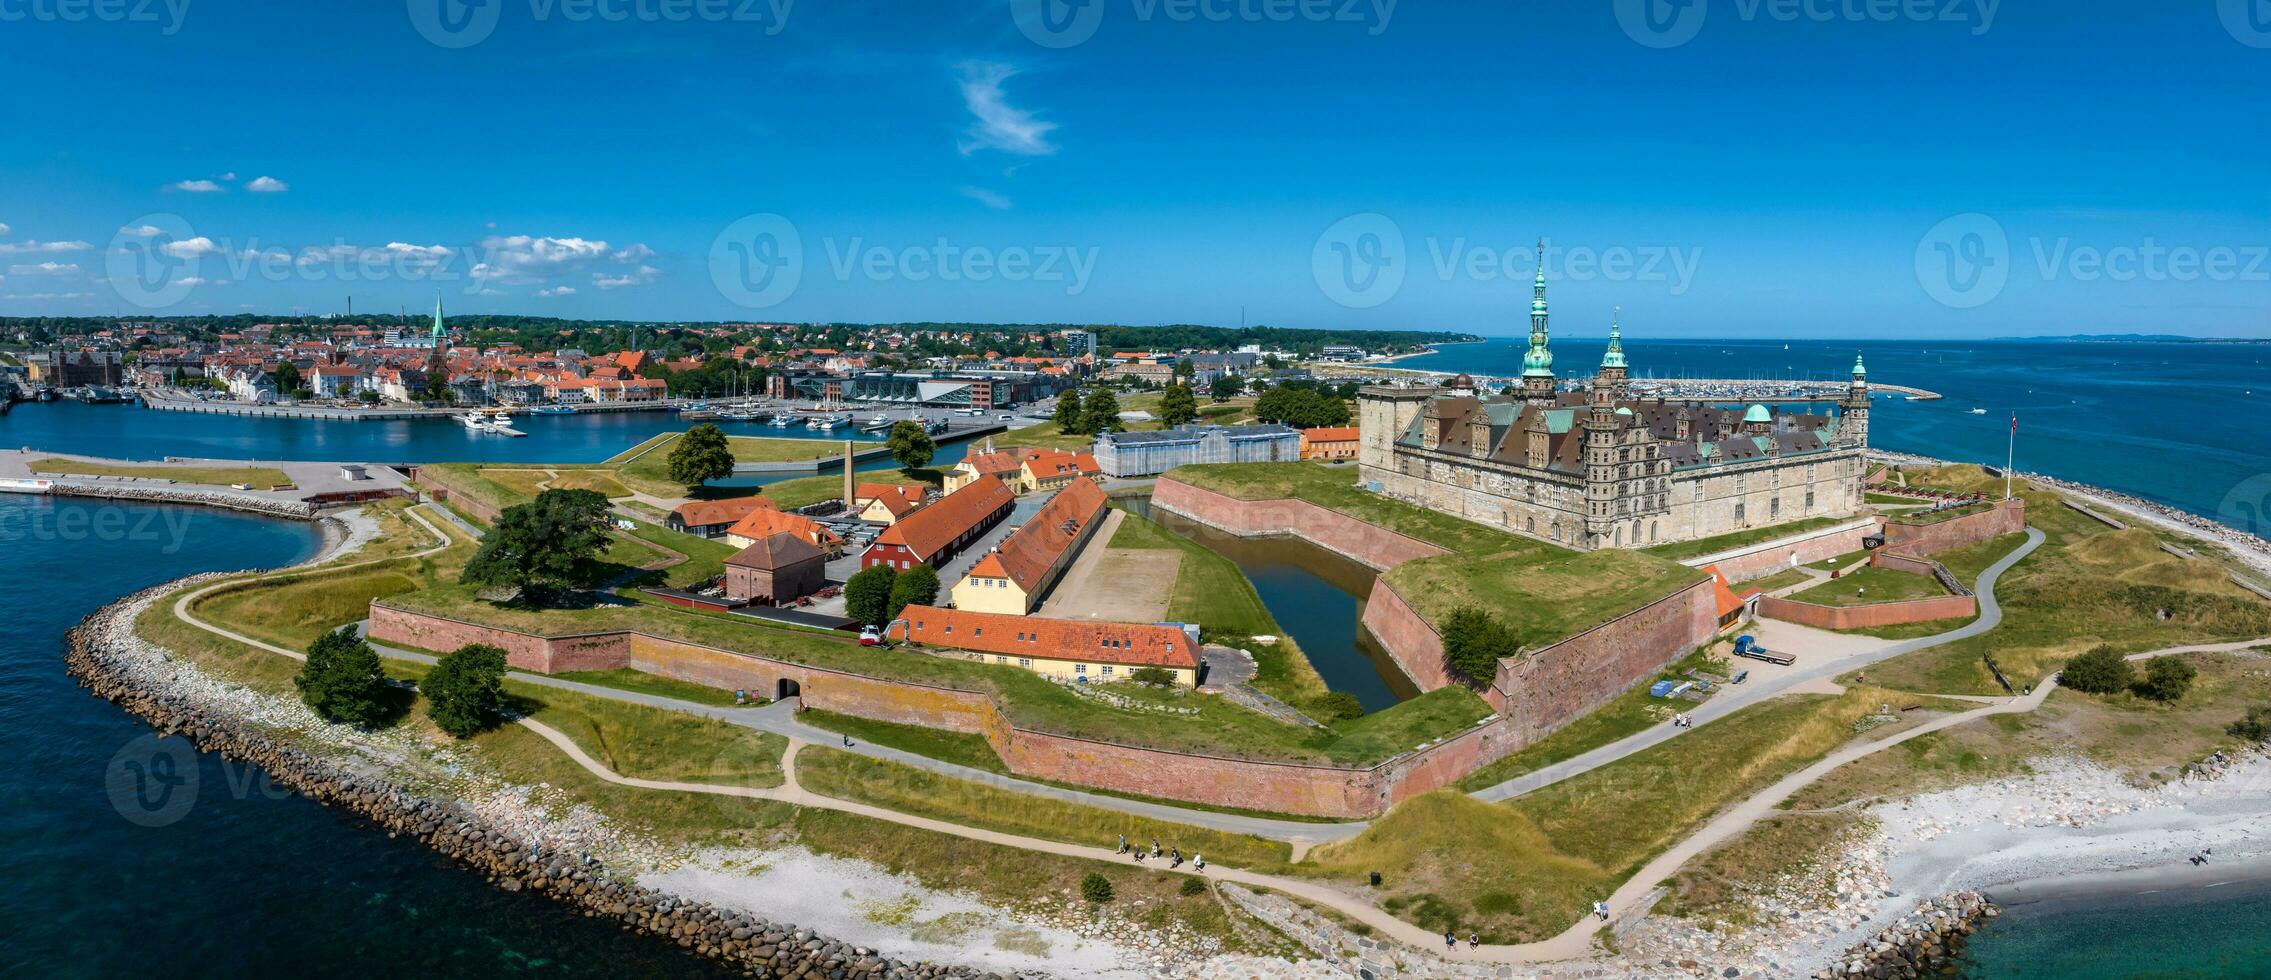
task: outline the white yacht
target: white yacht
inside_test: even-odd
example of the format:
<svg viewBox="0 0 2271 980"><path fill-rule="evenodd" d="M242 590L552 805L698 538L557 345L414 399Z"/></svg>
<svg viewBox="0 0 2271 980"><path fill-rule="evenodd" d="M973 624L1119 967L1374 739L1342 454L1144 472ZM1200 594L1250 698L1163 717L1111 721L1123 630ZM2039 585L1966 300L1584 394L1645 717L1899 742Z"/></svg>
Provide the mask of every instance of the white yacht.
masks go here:
<svg viewBox="0 0 2271 980"><path fill-rule="evenodd" d="M489 417L478 411L470 411L457 418L468 429L479 431L490 429L493 425Z"/></svg>

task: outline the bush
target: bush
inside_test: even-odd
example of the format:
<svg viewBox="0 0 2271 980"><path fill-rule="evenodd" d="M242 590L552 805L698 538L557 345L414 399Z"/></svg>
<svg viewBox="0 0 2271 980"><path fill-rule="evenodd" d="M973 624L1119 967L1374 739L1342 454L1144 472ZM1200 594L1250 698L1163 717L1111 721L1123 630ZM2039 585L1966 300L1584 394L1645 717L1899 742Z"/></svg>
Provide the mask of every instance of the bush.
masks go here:
<svg viewBox="0 0 2271 980"><path fill-rule="evenodd" d="M2232 724L2228 730L2231 735L2252 742L2260 742L2271 741L2271 706L2258 706L2249 709L2245 718Z"/></svg>
<svg viewBox="0 0 2271 980"><path fill-rule="evenodd" d="M1329 722L1354 719L1365 715L1365 710L1354 694L1346 692L1331 692L1314 700L1311 704L1311 711L1318 720Z"/></svg>
<svg viewBox="0 0 2271 980"><path fill-rule="evenodd" d="M2173 702L2181 699L2189 690L2197 675L2197 670L2193 665L2179 657L2165 656L2148 661L2141 681L2137 683L2135 690L2140 696L2163 702Z"/></svg>
<svg viewBox="0 0 2271 980"><path fill-rule="evenodd" d="M1207 893L1207 887L1205 883L1196 877L1186 877L1179 887L1179 892L1182 896L1189 897L1201 895Z"/></svg>
<svg viewBox="0 0 2271 980"><path fill-rule="evenodd" d="M1486 685L1494 681L1498 661L1513 656L1518 652L1519 644L1504 624L1485 611L1472 606L1455 609L1445 621L1442 632L1446 668L1476 685Z"/></svg>
<svg viewBox="0 0 2271 980"><path fill-rule="evenodd" d="M389 712L386 696L388 683L375 652L349 625L318 638L308 649L306 659L294 682L306 704L325 720L368 728L382 721Z"/></svg>
<svg viewBox="0 0 2271 980"><path fill-rule="evenodd" d="M1153 666L1135 668L1130 675L1131 680L1140 683L1167 686L1172 686L1175 682L1175 677L1173 673L1165 668Z"/></svg>
<svg viewBox="0 0 2271 980"><path fill-rule="evenodd" d="M464 738L490 727L503 716L504 700L501 684L506 668L506 651L493 645L471 644L442 657L418 686L428 701L427 713L439 728L455 737Z"/></svg>
<svg viewBox="0 0 2271 980"><path fill-rule="evenodd" d="M1083 878L1080 887L1082 898L1093 904L1100 904L1110 902L1114 896L1113 886L1109 879L1098 873L1090 872Z"/></svg>
<svg viewBox="0 0 2271 980"><path fill-rule="evenodd" d="M2087 693L2110 694L2129 689L2135 682L2135 672L2130 664L2118 650L2110 646L2100 646L2069 660L2062 673L2061 682L2064 686Z"/></svg>

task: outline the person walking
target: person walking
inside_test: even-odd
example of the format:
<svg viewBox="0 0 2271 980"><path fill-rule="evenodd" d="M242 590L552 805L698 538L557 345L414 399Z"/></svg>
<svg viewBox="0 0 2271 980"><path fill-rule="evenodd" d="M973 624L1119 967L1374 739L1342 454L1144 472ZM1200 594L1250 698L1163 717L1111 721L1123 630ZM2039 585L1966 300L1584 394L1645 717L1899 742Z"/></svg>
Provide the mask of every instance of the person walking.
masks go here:
<svg viewBox="0 0 2271 980"><path fill-rule="evenodd" d="M1470 932L1468 944L1470 950L1476 950L1479 946L1479 934Z"/></svg>
<svg viewBox="0 0 2271 980"><path fill-rule="evenodd" d="M1203 874L1206 866L1203 858L1203 854L1194 854L1193 861L1196 872Z"/></svg>
<svg viewBox="0 0 2271 980"><path fill-rule="evenodd" d="M1456 949L1456 939L1454 934L1448 929L1444 935L1447 949Z"/></svg>
<svg viewBox="0 0 2271 980"><path fill-rule="evenodd" d="M1118 835L1118 844L1116 853L1125 854L1128 850L1128 846L1126 838L1124 834Z"/></svg>

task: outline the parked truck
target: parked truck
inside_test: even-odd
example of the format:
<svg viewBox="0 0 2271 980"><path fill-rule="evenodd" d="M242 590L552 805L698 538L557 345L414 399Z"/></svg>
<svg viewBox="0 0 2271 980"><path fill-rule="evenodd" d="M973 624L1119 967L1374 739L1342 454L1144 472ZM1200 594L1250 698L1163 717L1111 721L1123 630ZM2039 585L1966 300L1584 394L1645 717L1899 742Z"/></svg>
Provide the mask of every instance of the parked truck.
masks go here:
<svg viewBox="0 0 2271 980"><path fill-rule="evenodd" d="M1795 657L1789 654L1772 652L1757 642L1753 636L1746 634L1737 638L1733 652L1734 656L1745 657L1779 665L1786 666L1794 664Z"/></svg>

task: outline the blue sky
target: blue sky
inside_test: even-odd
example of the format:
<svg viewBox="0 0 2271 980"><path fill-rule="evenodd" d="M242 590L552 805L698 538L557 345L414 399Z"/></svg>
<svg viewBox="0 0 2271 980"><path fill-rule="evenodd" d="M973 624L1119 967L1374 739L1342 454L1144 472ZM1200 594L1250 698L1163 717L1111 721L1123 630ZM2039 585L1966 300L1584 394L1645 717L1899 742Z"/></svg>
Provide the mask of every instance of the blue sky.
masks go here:
<svg viewBox="0 0 2271 980"><path fill-rule="evenodd" d="M322 4L155 0L123 21L58 19L54 0L0 0L0 50L16 81L0 97L0 313L311 313L429 308L438 289L451 310L656 319L1206 323L1523 332L1538 238L1545 237L1557 331L1597 336L1618 304L1629 336L1988 336L2106 331L2271 336L2271 198L2260 97L2271 77L2271 0L2027 4L1972 0L1615 0L1528 4L1362 0L1120 0L886 3L752 0L402 0Z"/></svg>

